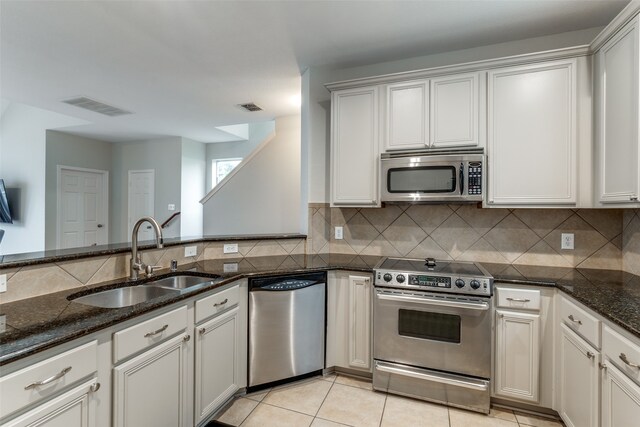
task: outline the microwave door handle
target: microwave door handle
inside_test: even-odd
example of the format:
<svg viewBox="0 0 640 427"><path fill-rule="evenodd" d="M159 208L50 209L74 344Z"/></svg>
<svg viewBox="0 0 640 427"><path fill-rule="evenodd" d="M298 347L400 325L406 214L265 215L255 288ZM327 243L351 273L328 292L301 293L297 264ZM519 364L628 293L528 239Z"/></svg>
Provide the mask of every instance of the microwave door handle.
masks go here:
<svg viewBox="0 0 640 427"><path fill-rule="evenodd" d="M459 176L460 182L460 195L463 195L464 193L464 163L461 163L460 166Z"/></svg>

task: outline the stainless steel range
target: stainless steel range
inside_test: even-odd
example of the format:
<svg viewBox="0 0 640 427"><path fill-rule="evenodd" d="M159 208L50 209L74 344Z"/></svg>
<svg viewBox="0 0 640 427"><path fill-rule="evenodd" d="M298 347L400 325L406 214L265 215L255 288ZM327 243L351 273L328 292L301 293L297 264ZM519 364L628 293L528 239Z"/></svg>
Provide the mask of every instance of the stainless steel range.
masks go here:
<svg viewBox="0 0 640 427"><path fill-rule="evenodd" d="M375 389L488 413L490 401L491 344L491 313L493 277L478 263L392 258L384 258L374 269L375 278L374 321L374 360L373 385Z"/></svg>

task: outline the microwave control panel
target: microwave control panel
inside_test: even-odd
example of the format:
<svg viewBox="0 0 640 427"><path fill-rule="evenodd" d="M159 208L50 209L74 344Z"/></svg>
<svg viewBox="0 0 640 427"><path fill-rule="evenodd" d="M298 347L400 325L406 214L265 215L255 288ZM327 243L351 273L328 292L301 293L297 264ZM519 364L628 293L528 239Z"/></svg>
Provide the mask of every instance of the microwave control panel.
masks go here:
<svg viewBox="0 0 640 427"><path fill-rule="evenodd" d="M468 195L482 195L482 162L469 162L468 167Z"/></svg>

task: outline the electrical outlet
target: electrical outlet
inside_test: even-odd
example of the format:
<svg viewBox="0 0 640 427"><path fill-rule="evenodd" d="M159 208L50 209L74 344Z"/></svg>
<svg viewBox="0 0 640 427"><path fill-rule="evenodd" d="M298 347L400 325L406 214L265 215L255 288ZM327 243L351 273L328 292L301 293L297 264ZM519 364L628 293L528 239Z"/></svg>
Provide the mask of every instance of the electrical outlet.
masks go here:
<svg viewBox="0 0 640 427"><path fill-rule="evenodd" d="M336 226L335 229L335 238L336 240L340 240L343 239L343 227L341 226Z"/></svg>
<svg viewBox="0 0 640 427"><path fill-rule="evenodd" d="M168 204L168 210L171 211L175 211L176 209L176 205L174 204Z"/></svg>
<svg viewBox="0 0 640 427"><path fill-rule="evenodd" d="M1 276L0 274L0 293L6 292L7 288L7 276L6 274L2 274Z"/></svg>
<svg viewBox="0 0 640 427"><path fill-rule="evenodd" d="M4 333L6 329L6 315L0 315L0 333Z"/></svg>
<svg viewBox="0 0 640 427"><path fill-rule="evenodd" d="M562 233L561 236L561 249L569 250L573 250L574 248L574 234L572 233Z"/></svg>
<svg viewBox="0 0 640 427"><path fill-rule="evenodd" d="M186 246L185 249L184 256L187 257L192 257L197 256L197 246Z"/></svg>
<svg viewBox="0 0 640 427"><path fill-rule="evenodd" d="M224 273L228 273L237 272L238 270L238 263L224 263L223 266L223 271Z"/></svg>
<svg viewBox="0 0 640 427"><path fill-rule="evenodd" d="M236 243L232 243L234 244L224 244L223 249L223 253L225 254L238 253L238 244Z"/></svg>

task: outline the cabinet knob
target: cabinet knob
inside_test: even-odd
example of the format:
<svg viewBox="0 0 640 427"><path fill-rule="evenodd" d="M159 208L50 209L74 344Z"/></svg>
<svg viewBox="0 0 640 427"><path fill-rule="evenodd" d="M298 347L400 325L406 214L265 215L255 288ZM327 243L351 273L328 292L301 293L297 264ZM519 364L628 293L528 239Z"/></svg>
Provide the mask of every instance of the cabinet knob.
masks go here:
<svg viewBox="0 0 640 427"><path fill-rule="evenodd" d="M90 387L90 392L96 392L100 389L101 385L98 381L97 383L92 384Z"/></svg>
<svg viewBox="0 0 640 427"><path fill-rule="evenodd" d="M190 335L186 335L183 339L184 342L188 342L189 341L191 337Z"/></svg>
<svg viewBox="0 0 640 427"><path fill-rule="evenodd" d="M588 351L587 350L586 356L590 359L594 359L595 357L595 356L592 352Z"/></svg>
<svg viewBox="0 0 640 427"><path fill-rule="evenodd" d="M199 329L199 333L202 334L204 334L206 332L206 328L203 327Z"/></svg>

